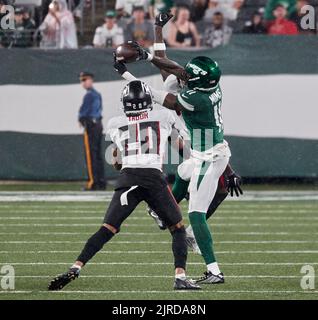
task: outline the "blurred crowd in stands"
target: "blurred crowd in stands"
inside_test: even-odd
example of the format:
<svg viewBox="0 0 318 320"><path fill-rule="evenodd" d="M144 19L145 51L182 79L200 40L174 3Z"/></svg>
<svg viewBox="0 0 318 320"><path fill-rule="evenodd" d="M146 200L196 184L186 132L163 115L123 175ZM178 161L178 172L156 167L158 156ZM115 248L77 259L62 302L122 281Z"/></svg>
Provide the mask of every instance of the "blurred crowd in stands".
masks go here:
<svg viewBox="0 0 318 320"><path fill-rule="evenodd" d="M301 20L308 12L305 6L312 5L318 13L318 0L174 0L126 0L108 1L104 0L104 4L110 9L105 12L103 24L97 27L94 35L86 46L93 46L97 48L114 47L127 40L135 40L145 47L151 48L154 40L153 27L154 18L158 12L170 10L175 15L172 21L164 31L164 37L168 46L174 48L209 47L214 48L228 43L233 33L280 35L291 35L306 34L317 35L317 16L315 16L315 29L304 29ZM0 0L0 47L29 47L38 46L45 49L55 48L59 49L68 48L78 48L78 35L77 26L80 20L85 18L83 12L98 0L15 0L13 18L6 10L12 0ZM3 27L10 17L14 22L14 29L7 29ZM23 6L18 4L23 2Z"/></svg>

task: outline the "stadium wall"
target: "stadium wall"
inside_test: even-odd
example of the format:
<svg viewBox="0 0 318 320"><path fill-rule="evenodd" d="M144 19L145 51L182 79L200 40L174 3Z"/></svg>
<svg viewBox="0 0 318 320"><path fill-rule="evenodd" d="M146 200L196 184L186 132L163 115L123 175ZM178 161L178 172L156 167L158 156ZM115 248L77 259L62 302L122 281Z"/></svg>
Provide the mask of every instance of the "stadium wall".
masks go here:
<svg viewBox="0 0 318 320"><path fill-rule="evenodd" d="M318 111L317 107L318 95L317 88L318 78L317 37L292 37L236 36L228 46L206 51L185 51L169 50L168 55L182 65L192 57L199 55L208 55L219 61L223 72L222 85L224 97L223 110L226 138L231 145L233 166L245 177L318 177L318 132L317 125ZM96 88L103 94L104 108L104 126L112 116L120 114L120 92L125 82L113 71L111 51L105 50L79 50L57 51L23 50L15 49L10 51L0 50L1 71L0 76L0 179L33 180L80 180L86 177L81 131L77 122L77 114L84 92L78 83L78 73L82 70L89 70L96 74ZM131 72L156 87L162 87L162 82L156 68L144 63L129 64ZM117 174L110 166L106 166L107 177L113 177ZM175 166L167 165L166 170L171 173L175 171ZM109 145L109 141L105 141L105 148Z"/></svg>

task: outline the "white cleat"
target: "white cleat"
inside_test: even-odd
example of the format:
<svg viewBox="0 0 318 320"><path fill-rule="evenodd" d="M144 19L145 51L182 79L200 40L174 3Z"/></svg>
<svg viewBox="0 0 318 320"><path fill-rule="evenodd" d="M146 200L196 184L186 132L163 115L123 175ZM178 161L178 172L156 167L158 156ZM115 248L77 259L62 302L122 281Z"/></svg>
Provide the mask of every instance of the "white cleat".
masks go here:
<svg viewBox="0 0 318 320"><path fill-rule="evenodd" d="M191 226L190 226L186 228L186 243L189 249L190 249L196 254L202 255L199 247L197 243L193 233L192 228Z"/></svg>
<svg viewBox="0 0 318 320"><path fill-rule="evenodd" d="M196 281L196 283L203 284L220 284L224 283L224 274L222 273L217 274L219 275L215 275L211 272L209 271L204 273L203 277L202 277Z"/></svg>

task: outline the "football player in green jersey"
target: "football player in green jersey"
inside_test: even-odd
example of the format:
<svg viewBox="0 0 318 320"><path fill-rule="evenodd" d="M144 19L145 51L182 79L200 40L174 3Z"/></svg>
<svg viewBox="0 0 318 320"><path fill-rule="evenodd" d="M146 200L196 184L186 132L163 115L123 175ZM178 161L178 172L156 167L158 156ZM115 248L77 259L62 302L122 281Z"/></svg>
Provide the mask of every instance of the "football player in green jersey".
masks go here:
<svg viewBox="0 0 318 320"><path fill-rule="evenodd" d="M184 198L188 198L188 190L190 179L189 171L191 170L191 160L188 160L190 151L188 140L189 136L188 131L185 127L184 121L177 121L178 125L175 130L179 132L179 137L174 142L175 147L177 147L182 157L185 156L185 161L180 164L177 169L175 181L172 188L172 192L177 202L180 203ZM218 187L214 197L208 209L206 216L207 221L212 216L218 207L226 198L228 194L238 196L243 193L240 186L241 182L241 178L237 175L229 164L220 178L219 177ZM163 28L173 16L170 12L162 12L157 15L155 21L155 40L154 47L155 55L161 57L166 57L166 48L163 37ZM182 89L182 83L173 75L163 70L160 70L164 84L165 90L174 94L178 94ZM186 228L186 239L188 247L196 253L201 254L200 250L195 239L191 225ZM157 213L150 208L147 209L149 215L156 221L160 229L164 230L166 227L159 217ZM175 113L175 117L178 118L178 117ZM184 140L186 137L186 143Z"/></svg>

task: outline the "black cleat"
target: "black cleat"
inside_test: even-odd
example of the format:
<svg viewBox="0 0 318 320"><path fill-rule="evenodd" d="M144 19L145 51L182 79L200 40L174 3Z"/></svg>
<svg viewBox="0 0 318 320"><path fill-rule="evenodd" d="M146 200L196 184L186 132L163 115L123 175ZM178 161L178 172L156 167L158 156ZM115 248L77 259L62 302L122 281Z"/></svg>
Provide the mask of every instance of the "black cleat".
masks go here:
<svg viewBox="0 0 318 320"><path fill-rule="evenodd" d="M48 290L53 291L57 291L62 289L69 283L79 277L80 271L80 269L76 268L70 268L66 273L56 276L50 283L48 287Z"/></svg>
<svg viewBox="0 0 318 320"><path fill-rule="evenodd" d="M209 271L204 273L203 277L202 277L196 281L196 283L205 284L220 284L225 282L224 278L224 274L222 272L217 275L215 275L211 272Z"/></svg>
<svg viewBox="0 0 318 320"><path fill-rule="evenodd" d="M149 206L147 209L148 214L154 219L160 229L163 230L167 229L167 226L166 225L157 214L155 211L153 211Z"/></svg>
<svg viewBox="0 0 318 320"><path fill-rule="evenodd" d="M194 282L194 281L186 279L180 279L176 278L175 281L174 286L174 290L201 290L201 287Z"/></svg>

